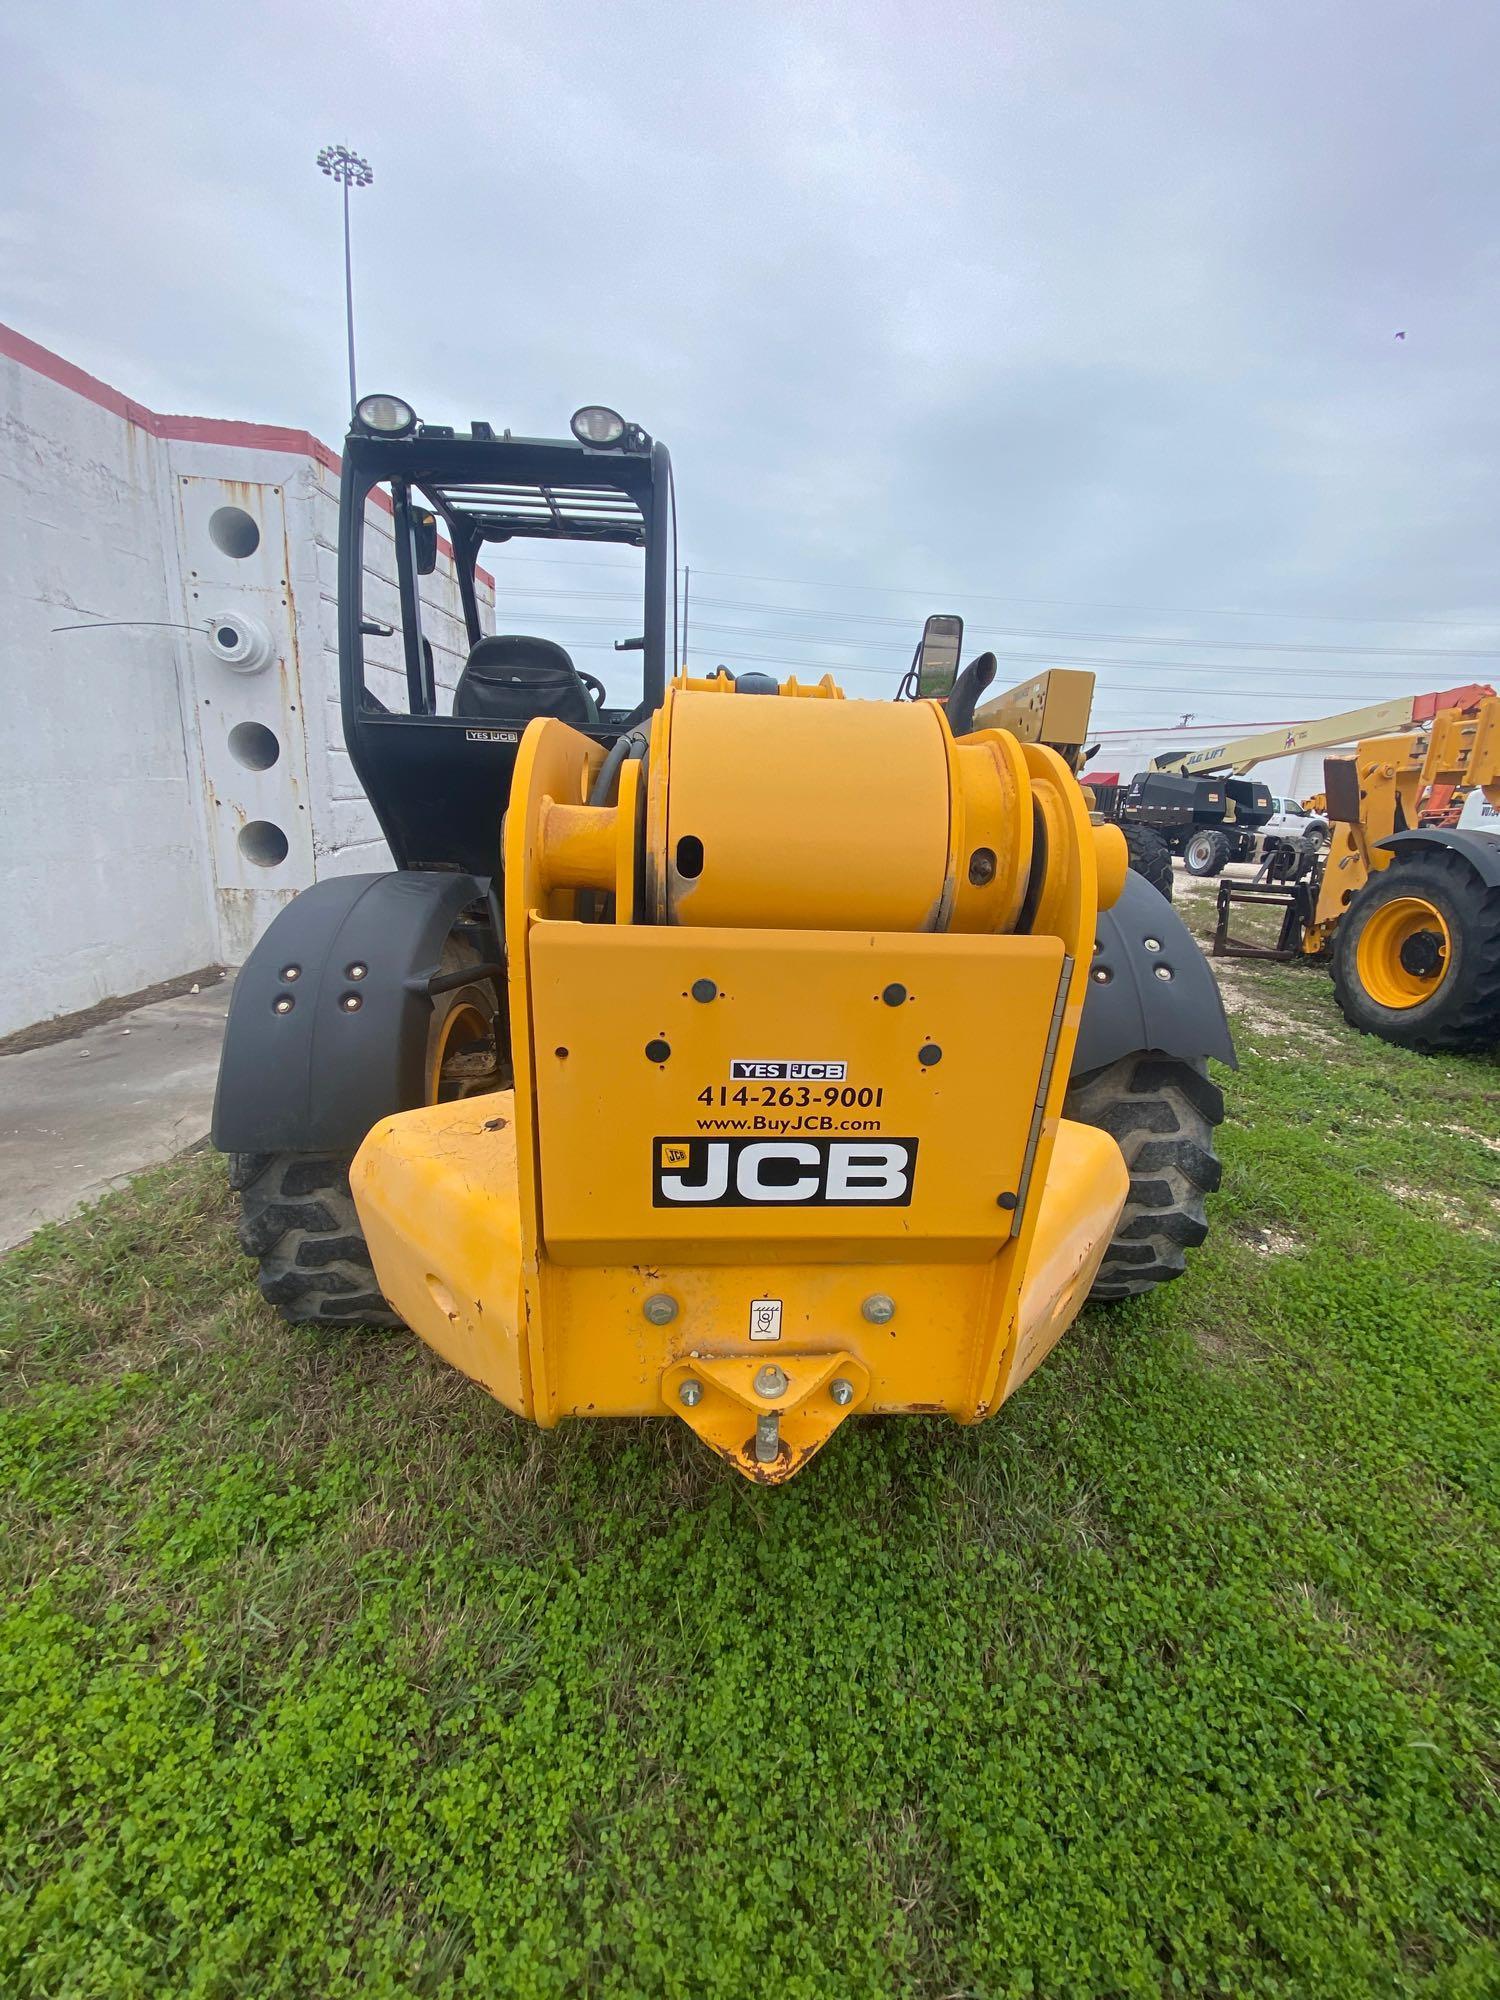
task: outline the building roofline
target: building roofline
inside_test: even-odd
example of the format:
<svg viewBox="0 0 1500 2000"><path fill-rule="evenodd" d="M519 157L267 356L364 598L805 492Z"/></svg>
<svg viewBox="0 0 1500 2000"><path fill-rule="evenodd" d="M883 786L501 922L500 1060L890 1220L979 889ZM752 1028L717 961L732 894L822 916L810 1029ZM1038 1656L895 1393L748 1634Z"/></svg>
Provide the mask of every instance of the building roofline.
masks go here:
<svg viewBox="0 0 1500 2000"><path fill-rule="evenodd" d="M310 458L336 474L341 473L341 456L308 430L247 421L155 412L5 323L0 322L0 360L9 360L91 402L158 439L195 443L220 444L243 449L281 452ZM476 565L476 576L494 589L494 577ZM453 552L447 538L439 537L439 548L452 561ZM390 498L377 490L373 497L389 512Z"/></svg>

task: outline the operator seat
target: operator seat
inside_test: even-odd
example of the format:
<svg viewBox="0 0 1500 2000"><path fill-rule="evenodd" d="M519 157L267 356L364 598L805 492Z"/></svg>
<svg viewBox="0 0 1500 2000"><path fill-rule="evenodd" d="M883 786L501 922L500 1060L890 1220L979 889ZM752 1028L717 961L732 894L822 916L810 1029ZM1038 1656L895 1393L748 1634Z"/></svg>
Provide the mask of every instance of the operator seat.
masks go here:
<svg viewBox="0 0 1500 2000"><path fill-rule="evenodd" d="M521 726L538 716L555 717L576 728L598 727L598 710L567 651L554 642L535 636L499 635L482 638L472 649L455 688L452 712L455 718Z"/></svg>

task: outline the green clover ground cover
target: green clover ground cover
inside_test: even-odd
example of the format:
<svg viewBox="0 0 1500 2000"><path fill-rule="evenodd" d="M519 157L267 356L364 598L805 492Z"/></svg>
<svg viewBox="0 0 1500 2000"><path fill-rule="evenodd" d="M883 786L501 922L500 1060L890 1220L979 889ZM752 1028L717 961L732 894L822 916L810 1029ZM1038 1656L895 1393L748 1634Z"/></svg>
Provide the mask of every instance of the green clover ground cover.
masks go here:
<svg viewBox="0 0 1500 2000"><path fill-rule="evenodd" d="M0 1395L0 1990L13 1995L956 1995L1500 1993L1497 1707L1500 1185L1490 1064L1412 1058L1346 1034L1319 974L1255 967L1235 979L1252 996L1212 1238L1185 1281L1129 1309L1091 1312L1012 1405L970 1433L927 1418L851 1424L789 1489L760 1493L718 1466L677 1424L591 1424L544 1436L517 1423L404 1335L306 1337L271 1320L235 1254L220 1164L202 1155L160 1172L0 1265L5 1370Z"/></svg>

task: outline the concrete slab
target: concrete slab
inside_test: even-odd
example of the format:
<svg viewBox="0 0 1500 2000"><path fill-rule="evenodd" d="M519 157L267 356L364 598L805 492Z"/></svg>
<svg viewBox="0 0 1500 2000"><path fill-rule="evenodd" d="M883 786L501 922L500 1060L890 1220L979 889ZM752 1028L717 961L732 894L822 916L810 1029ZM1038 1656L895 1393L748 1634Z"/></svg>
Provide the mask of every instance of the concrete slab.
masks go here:
<svg viewBox="0 0 1500 2000"><path fill-rule="evenodd" d="M226 977L214 987L132 1010L71 1039L0 1058L0 1252L23 1241L46 1222L66 1218L147 1166L167 1160L206 1138L232 979Z"/></svg>

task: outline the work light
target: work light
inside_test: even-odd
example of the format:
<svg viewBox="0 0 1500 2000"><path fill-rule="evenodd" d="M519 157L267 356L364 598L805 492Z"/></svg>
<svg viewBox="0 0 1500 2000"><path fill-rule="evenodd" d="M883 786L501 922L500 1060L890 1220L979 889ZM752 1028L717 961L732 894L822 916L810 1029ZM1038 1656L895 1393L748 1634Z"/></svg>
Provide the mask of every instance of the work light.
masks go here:
<svg viewBox="0 0 1500 2000"><path fill-rule="evenodd" d="M415 413L410 405L398 397L386 394L373 394L360 399L356 407L356 418L363 428L380 434L392 436L401 435L413 429L416 423Z"/></svg>
<svg viewBox="0 0 1500 2000"><path fill-rule="evenodd" d="M579 442L601 447L610 447L620 442L626 431L625 420L614 410L604 406L585 406L575 412L570 421L570 428Z"/></svg>

